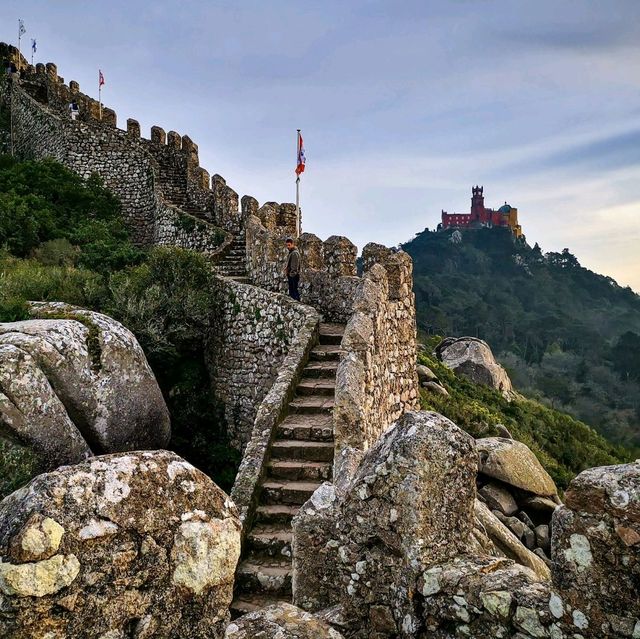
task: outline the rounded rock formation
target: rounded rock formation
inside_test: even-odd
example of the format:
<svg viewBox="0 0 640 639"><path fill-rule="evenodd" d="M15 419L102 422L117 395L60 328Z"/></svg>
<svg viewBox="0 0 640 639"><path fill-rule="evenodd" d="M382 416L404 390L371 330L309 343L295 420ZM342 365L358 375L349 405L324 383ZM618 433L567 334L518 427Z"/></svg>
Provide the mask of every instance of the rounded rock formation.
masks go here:
<svg viewBox="0 0 640 639"><path fill-rule="evenodd" d="M466 377L472 382L488 386L501 392L508 397L512 391L511 381L503 367L497 363L488 344L482 340L470 337L463 337L459 338L447 338L436 347L436 354L443 364L459 375Z"/></svg>
<svg viewBox="0 0 640 639"><path fill-rule="evenodd" d="M166 447L170 434L169 414L160 390L143 352L134 335L118 322L102 314L59 303L33 303L30 310L36 319L0 324L0 421L13 438L30 448L39 459L40 471L50 470L62 464L76 463L94 454Z"/></svg>
<svg viewBox="0 0 640 639"><path fill-rule="evenodd" d="M476 444L479 456L479 471L484 474L514 487L542 497L553 497L557 495L557 489L552 479L529 448L524 444L515 440L497 437L477 439Z"/></svg>
<svg viewBox="0 0 640 639"><path fill-rule="evenodd" d="M0 502L0 597L3 613L0 617L0 636L15 639L26 637L72 637L79 639L110 637L164 638L187 637L212 639L222 637L228 621L235 569L240 552L240 526L236 510L229 498L205 475L173 453L165 451L147 451L97 457L74 466L67 466L36 477L27 485Z"/></svg>

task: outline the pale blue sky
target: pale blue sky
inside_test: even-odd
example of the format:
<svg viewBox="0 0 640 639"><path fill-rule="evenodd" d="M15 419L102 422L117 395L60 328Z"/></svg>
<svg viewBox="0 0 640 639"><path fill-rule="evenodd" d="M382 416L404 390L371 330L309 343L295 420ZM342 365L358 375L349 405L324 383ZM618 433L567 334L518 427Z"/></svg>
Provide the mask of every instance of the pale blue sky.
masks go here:
<svg viewBox="0 0 640 639"><path fill-rule="evenodd" d="M570 247L584 265L640 290L640 5L639 0L450 0L282 2L278 1L95 2L24 0L18 3L3 1L0 40L15 41L19 16L26 22L25 49L33 36L38 39L37 61L55 61L66 81L76 79L86 93L96 93L97 67L105 73L104 102L117 110L120 125L134 116L146 132L153 123L188 134L199 144L202 166L225 177L232 188L264 200L290 201L294 198L295 128L303 129L308 161L302 184L303 228L323 236L345 234L361 247L369 240L394 245L439 222L440 210L467 212L472 184L483 184L489 207L508 201L518 208L527 239L550 251Z"/></svg>

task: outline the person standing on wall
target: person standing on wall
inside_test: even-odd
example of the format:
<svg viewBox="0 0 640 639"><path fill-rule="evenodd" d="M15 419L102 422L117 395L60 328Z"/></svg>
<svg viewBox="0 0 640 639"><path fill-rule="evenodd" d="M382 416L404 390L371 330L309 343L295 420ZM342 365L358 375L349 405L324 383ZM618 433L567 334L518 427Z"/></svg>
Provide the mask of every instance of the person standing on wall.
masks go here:
<svg viewBox="0 0 640 639"><path fill-rule="evenodd" d="M74 99L74 101L72 101L69 107L71 118L73 121L77 120L79 113L79 108L77 103Z"/></svg>
<svg viewBox="0 0 640 639"><path fill-rule="evenodd" d="M299 282L301 261L300 254L292 238L286 238L286 246L289 252L285 273L288 281L289 294L293 299L299 301L300 299L299 288Z"/></svg>

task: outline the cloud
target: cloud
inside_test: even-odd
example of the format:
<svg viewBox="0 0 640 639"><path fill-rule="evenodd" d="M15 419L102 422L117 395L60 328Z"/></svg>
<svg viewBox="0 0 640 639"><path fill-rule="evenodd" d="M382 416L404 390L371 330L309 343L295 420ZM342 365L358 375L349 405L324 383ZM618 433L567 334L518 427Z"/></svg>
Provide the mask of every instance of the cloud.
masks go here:
<svg viewBox="0 0 640 639"><path fill-rule="evenodd" d="M95 94L96 68L106 70L105 101L118 112L120 123L134 116L147 134L152 123L190 135L199 144L202 166L225 177L232 188L265 200L292 201L296 127L304 130L309 162L302 193L306 228L324 237L336 233L347 235L360 246L371 240L395 245L439 221L440 210L468 211L471 184L484 183L489 205L500 205L505 199L518 206L527 236L550 250L571 246L583 262L607 270L602 238L617 249L611 268L627 270L619 280L639 283L632 267L637 252L628 241L637 228L629 221L637 207L640 94L640 4L637 0L513 2L509 0L422 1L361 0L294 3L277 0L168 1L116 0L103 5L72 0L62 3L26 0L19 7L31 36L37 36L41 58L57 61L62 76L80 81L82 89ZM0 38L8 41L15 37L10 13L5 12Z"/></svg>

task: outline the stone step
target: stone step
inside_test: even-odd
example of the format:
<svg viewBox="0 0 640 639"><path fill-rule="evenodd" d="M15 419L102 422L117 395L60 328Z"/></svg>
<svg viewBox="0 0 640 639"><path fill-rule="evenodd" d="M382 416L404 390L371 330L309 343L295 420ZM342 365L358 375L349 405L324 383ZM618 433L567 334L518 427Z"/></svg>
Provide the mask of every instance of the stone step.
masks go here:
<svg viewBox="0 0 640 639"><path fill-rule="evenodd" d="M288 415L278 426L276 436L279 439L308 440L311 441L333 441L333 425L332 416L326 412L319 414L298 414Z"/></svg>
<svg viewBox="0 0 640 639"><path fill-rule="evenodd" d="M254 555L267 555L273 557L286 557L291 558L291 546L293 535L292 530L290 525L282 524L279 525L257 524L249 533L246 541L247 547Z"/></svg>
<svg viewBox="0 0 640 639"><path fill-rule="evenodd" d="M273 460L268 463L268 471L269 477L275 480L284 479L295 481L327 481L331 479L332 473L332 462L321 462L297 460Z"/></svg>
<svg viewBox="0 0 640 639"><path fill-rule="evenodd" d="M261 504L295 505L300 506L308 500L316 489L320 486L320 482L306 481L277 480L272 478L268 478L262 483Z"/></svg>
<svg viewBox="0 0 640 639"><path fill-rule="evenodd" d="M240 260L234 261L225 259L221 259L216 265L222 268L245 268L245 264L244 260Z"/></svg>
<svg viewBox="0 0 640 639"><path fill-rule="evenodd" d="M275 440L271 447L271 459L294 460L319 461L333 461L334 447L333 442L302 441L300 440Z"/></svg>
<svg viewBox="0 0 640 639"><path fill-rule="evenodd" d="M316 414L329 413L333 410L334 402L333 397L327 396L315 396L309 396L295 397L289 405L290 413L299 414Z"/></svg>
<svg viewBox="0 0 640 639"><path fill-rule="evenodd" d="M331 396L335 395L335 380L319 379L307 379L300 382L297 387L296 390L297 395L302 396L316 395Z"/></svg>
<svg viewBox="0 0 640 639"><path fill-rule="evenodd" d="M335 379L337 371L338 363L337 361L310 361L302 372L302 377L306 379L310 378Z"/></svg>
<svg viewBox="0 0 640 639"><path fill-rule="evenodd" d="M299 510L299 506L295 505L279 504L261 504L256 509L255 520L257 524L260 523L270 524L283 523L289 523Z"/></svg>
<svg viewBox="0 0 640 639"><path fill-rule="evenodd" d="M217 265L216 267L219 273L223 275L234 276L246 276L246 269L240 267L234 268L225 267L221 267Z"/></svg>
<svg viewBox="0 0 640 639"><path fill-rule="evenodd" d="M345 325L328 323L321 323L319 329L319 334L320 344L325 345L338 345L341 343L344 333Z"/></svg>
<svg viewBox="0 0 640 639"><path fill-rule="evenodd" d="M310 356L310 361L338 361L343 351L341 349L339 345L325 345L321 344L312 349Z"/></svg>
<svg viewBox="0 0 640 639"><path fill-rule="evenodd" d="M227 278L241 284L251 284L251 278L250 278L246 276L227 276Z"/></svg>
<svg viewBox="0 0 640 639"><path fill-rule="evenodd" d="M291 560L287 558L278 559L272 558L254 557L250 555L246 560L240 563L236 572L236 585L240 592L271 594L277 596L291 596L291 577L292 571Z"/></svg>
<svg viewBox="0 0 640 639"><path fill-rule="evenodd" d="M231 604L231 613L232 619L236 619L242 615L261 610L268 606L280 603L291 603L290 599L279 599L270 595L262 594L240 594L235 598Z"/></svg>

